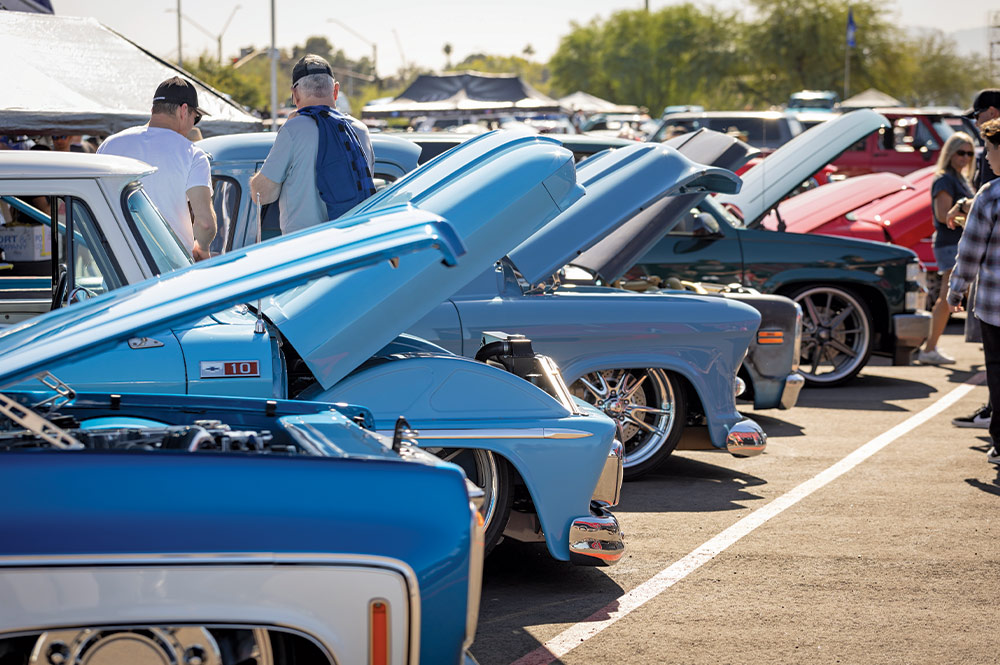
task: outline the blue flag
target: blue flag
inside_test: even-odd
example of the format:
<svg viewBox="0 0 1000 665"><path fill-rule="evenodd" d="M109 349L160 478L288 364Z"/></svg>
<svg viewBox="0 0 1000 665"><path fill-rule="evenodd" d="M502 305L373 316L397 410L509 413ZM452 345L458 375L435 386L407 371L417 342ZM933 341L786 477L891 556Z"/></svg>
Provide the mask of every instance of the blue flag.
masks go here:
<svg viewBox="0 0 1000 665"><path fill-rule="evenodd" d="M855 35L856 31L856 25L853 16L853 11L849 8L847 21L846 36L846 42L849 47L855 47L856 45Z"/></svg>

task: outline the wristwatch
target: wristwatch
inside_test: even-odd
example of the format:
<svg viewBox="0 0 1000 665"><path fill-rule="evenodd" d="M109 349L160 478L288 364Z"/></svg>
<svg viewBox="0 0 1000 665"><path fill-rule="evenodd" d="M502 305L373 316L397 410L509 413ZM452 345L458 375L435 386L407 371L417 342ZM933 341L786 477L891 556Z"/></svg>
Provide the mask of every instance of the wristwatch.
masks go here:
<svg viewBox="0 0 1000 665"><path fill-rule="evenodd" d="M960 206L960 209L963 214L968 214L969 210L969 201L967 197L963 197L957 201L957 205Z"/></svg>

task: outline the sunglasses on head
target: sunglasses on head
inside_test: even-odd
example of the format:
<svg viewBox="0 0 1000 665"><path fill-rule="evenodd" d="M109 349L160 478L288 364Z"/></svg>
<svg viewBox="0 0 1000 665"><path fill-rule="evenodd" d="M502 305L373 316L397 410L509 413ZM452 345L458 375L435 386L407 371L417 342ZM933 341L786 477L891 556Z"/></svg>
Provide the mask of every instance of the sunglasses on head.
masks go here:
<svg viewBox="0 0 1000 665"><path fill-rule="evenodd" d="M975 155L974 151L958 150L955 153L956 155L966 157L971 157Z"/></svg>

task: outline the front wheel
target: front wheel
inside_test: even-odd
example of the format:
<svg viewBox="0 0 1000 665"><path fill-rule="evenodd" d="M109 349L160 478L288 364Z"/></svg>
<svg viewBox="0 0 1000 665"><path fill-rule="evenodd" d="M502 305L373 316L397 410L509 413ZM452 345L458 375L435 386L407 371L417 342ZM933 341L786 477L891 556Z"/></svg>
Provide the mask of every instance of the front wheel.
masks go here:
<svg viewBox="0 0 1000 665"><path fill-rule="evenodd" d="M491 451L478 449L444 448L427 448L426 450L436 455L445 461L453 463L463 468L468 479L484 491L483 505L480 510L484 521L484 555L488 554L501 541L503 532L506 527L513 501L512 478L510 467L506 461Z"/></svg>
<svg viewBox="0 0 1000 665"><path fill-rule="evenodd" d="M867 363L872 349L871 316L864 302L852 293L840 288L829 286L814 286L800 290L791 297L803 308L800 371L810 386L833 386L842 384L852 379Z"/></svg>
<svg viewBox="0 0 1000 665"><path fill-rule="evenodd" d="M666 459L675 449L683 430L686 418L685 395L676 379L662 368L644 369L613 369L590 373L577 380L570 389L574 394L599 408L618 424L618 437L625 448L624 474L624 479L634 479L651 471Z"/></svg>

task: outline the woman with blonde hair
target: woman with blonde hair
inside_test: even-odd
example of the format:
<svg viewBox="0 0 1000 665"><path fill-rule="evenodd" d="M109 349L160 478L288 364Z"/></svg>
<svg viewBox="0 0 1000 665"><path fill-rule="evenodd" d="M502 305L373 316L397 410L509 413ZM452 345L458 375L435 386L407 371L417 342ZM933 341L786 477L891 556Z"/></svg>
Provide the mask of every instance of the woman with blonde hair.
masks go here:
<svg viewBox="0 0 1000 665"><path fill-rule="evenodd" d="M942 286L932 310L932 329L924 347L919 352L917 358L920 363L931 365L953 364L956 360L937 349L937 344L949 318L949 307L947 301L947 285L956 262L957 248L963 231L957 219L948 220L948 212L957 200L974 197L970 182L975 157L973 139L965 132L956 132L947 139L938 158L935 177L931 187L932 212L935 231L933 237L933 250Z"/></svg>

